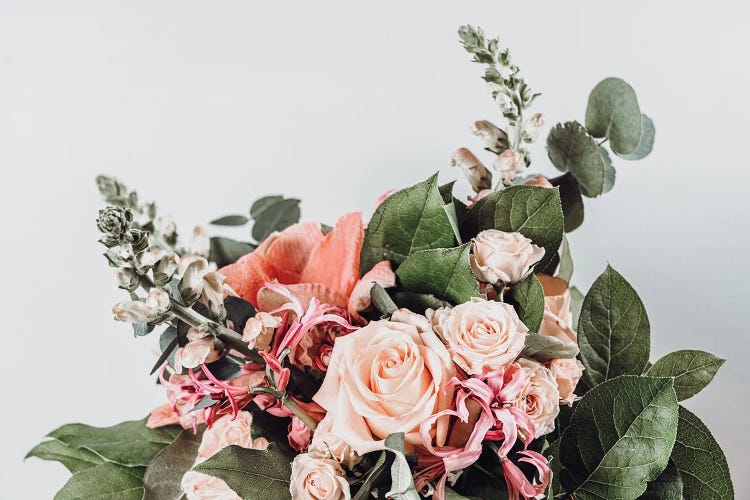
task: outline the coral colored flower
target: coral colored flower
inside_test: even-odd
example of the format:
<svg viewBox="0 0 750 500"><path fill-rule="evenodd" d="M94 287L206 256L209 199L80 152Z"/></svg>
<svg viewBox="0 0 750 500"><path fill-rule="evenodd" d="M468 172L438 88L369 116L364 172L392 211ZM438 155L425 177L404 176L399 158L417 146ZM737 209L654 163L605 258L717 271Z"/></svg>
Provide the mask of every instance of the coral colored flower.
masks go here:
<svg viewBox="0 0 750 500"><path fill-rule="evenodd" d="M524 184L525 185L540 187L550 189L554 187L551 183L546 177L540 175L535 177L534 177L525 181Z"/></svg>
<svg viewBox="0 0 750 500"><path fill-rule="evenodd" d="M543 274L537 274L537 277L543 288L544 298L545 303L543 320L539 329L539 333L554 337L567 344L572 344L577 345L577 335L571 327L572 320L571 305L571 297L568 285L565 281L559 278Z"/></svg>
<svg viewBox="0 0 750 500"><path fill-rule="evenodd" d="M314 432L300 419L293 415L288 428L288 440L291 447L297 451L301 451L306 449L310 443Z"/></svg>

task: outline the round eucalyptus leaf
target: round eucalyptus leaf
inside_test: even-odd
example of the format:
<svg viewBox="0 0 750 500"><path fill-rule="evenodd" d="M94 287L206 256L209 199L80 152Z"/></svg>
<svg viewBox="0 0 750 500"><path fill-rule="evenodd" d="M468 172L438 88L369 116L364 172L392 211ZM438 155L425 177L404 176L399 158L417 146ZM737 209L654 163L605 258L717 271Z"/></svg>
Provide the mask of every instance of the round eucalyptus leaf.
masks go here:
<svg viewBox="0 0 750 500"><path fill-rule="evenodd" d="M634 153L641 142L642 128L642 118L636 95L632 87L621 79L610 77L600 82L592 91L589 97L586 113L586 127L592 136L599 138L609 138L611 150L620 156Z"/></svg>
<svg viewBox="0 0 750 500"><path fill-rule="evenodd" d="M630 160L640 160L650 154L653 149L655 137L655 127L653 122L647 115L643 114L642 117L642 133L640 142L637 148L631 154L621 156L625 159Z"/></svg>

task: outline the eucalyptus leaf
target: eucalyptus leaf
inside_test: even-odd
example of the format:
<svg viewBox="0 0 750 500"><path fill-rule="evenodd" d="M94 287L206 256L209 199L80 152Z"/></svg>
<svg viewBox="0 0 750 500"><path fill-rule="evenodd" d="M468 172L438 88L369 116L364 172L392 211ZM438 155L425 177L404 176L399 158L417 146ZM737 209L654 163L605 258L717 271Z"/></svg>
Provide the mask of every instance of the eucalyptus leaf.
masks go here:
<svg viewBox="0 0 750 500"><path fill-rule="evenodd" d="M254 203L250 210L251 216L254 221L252 229L252 236L256 241L261 242L266 239L269 235L276 231L280 231L299 221L301 214L299 204L301 200L295 199L287 199L277 196L271 196L262 198Z"/></svg>
<svg viewBox="0 0 750 500"><path fill-rule="evenodd" d="M571 308L572 322L571 326L575 332L578 330L578 324L581 310L584 299L584 294L576 287L574 286L569 288L571 296Z"/></svg>
<svg viewBox="0 0 750 500"><path fill-rule="evenodd" d="M232 239L223 237L211 237L210 241L209 260L216 263L219 268L234 263L241 257L253 251L256 247L248 243L236 241Z"/></svg>
<svg viewBox="0 0 750 500"><path fill-rule="evenodd" d="M564 229L566 233L571 232L581 226L584 220L584 207L579 184L570 172L561 176L550 180L554 187L558 187L560 195L562 209L564 217Z"/></svg>
<svg viewBox="0 0 750 500"><path fill-rule="evenodd" d="M150 323L135 322L131 324L135 337L139 337L147 335L154 330L155 326L154 324Z"/></svg>
<svg viewBox="0 0 750 500"><path fill-rule="evenodd" d="M654 481L649 482L646 490L643 495L639 497L639 500L683 500L683 483L679 471L673 461L669 460L667 467Z"/></svg>
<svg viewBox="0 0 750 500"><path fill-rule="evenodd" d="M541 284L533 273L512 286L508 296L508 302L514 306L521 320L531 332L538 332L543 318L544 310L544 292Z"/></svg>
<svg viewBox="0 0 750 500"><path fill-rule="evenodd" d="M648 376L667 377L674 377L675 390L680 401L687 399L698 393L711 382L720 367L724 364L725 360L706 352L698 350L680 350L666 355L657 361L648 371Z"/></svg>
<svg viewBox="0 0 750 500"><path fill-rule="evenodd" d="M512 186L481 199L472 209L468 211L461 224L461 231L464 241L469 240L485 229L495 229L508 232L519 232L545 249L545 255L536 268L541 270L552 261L561 243L563 232L563 214L558 189L549 189L532 186Z"/></svg>
<svg viewBox="0 0 750 500"><path fill-rule="evenodd" d="M561 483L567 492L581 500L606 498L635 499L645 491L647 482L655 480L666 467L676 438L678 405L671 379L634 376L626 375L609 380L588 391L578 403L568 426L560 439Z"/></svg>
<svg viewBox="0 0 750 500"><path fill-rule="evenodd" d="M468 301L473 297L479 296L478 283L469 265L470 245L467 243L458 247L449 249L435 249L418 251L409 256L399 267L396 272L404 290L419 293L431 294L438 298L443 299L453 304L460 304Z"/></svg>
<svg viewBox="0 0 750 500"><path fill-rule="evenodd" d="M385 316L390 317L398 308L386 291L379 283L375 283L371 289L370 295L375 308Z"/></svg>
<svg viewBox="0 0 750 500"><path fill-rule="evenodd" d="M143 467L126 467L110 463L104 463L80 471L74 474L54 497L55 500L80 500L84 499L91 500L141 500L143 496L143 486L142 479L144 471Z"/></svg>
<svg viewBox="0 0 750 500"><path fill-rule="evenodd" d="M425 181L392 194L379 205L372 217L366 230L361 252L361 274L365 273L381 260L389 260L398 266L409 256L417 251L438 248L446 248L454 245L455 239L450 220L444 208L444 202L437 185L438 180L436 174Z"/></svg>
<svg viewBox="0 0 750 500"><path fill-rule="evenodd" d="M211 221L210 224L214 225L229 226L241 226L249 222L248 216L240 215L228 215L216 219Z"/></svg>
<svg viewBox="0 0 750 500"><path fill-rule="evenodd" d="M574 265L567 237L564 236L562 242L559 253L560 255L560 264L558 270L557 277L569 283L572 277L574 270Z"/></svg>
<svg viewBox="0 0 750 500"><path fill-rule="evenodd" d="M724 453L708 429L699 418L683 407L679 407L679 422L676 441L671 457L680 473L683 484L683 497L687 500L697 499L704 500L720 500L734 498L734 490L728 465Z"/></svg>
<svg viewBox="0 0 750 500"><path fill-rule="evenodd" d="M653 149L655 138L655 127L653 121L646 115L642 113L642 133L640 142L636 150L630 154L621 156L625 159L630 160L639 160L644 158L650 154Z"/></svg>
<svg viewBox="0 0 750 500"><path fill-rule="evenodd" d="M394 458L391 468L391 488L386 494L386 498L392 498L402 500L420 500L420 497L416 490L413 482L411 469L405 455L404 444L404 433L390 434L385 441L385 449L394 454Z"/></svg>
<svg viewBox="0 0 750 500"><path fill-rule="evenodd" d="M621 79L609 77L600 82L592 91L589 97L586 113L586 127L592 136L599 138L608 137L612 151L619 155L628 155L634 153L640 144L643 126L640 110L635 92L632 87Z"/></svg>
<svg viewBox="0 0 750 500"><path fill-rule="evenodd" d="M582 378L588 387L592 387L616 376L632 374L641 374L649 359L650 345L650 325L644 305L632 286L617 272L610 265L596 280L584 299L577 327L581 360L586 368Z"/></svg>
<svg viewBox="0 0 750 500"><path fill-rule="evenodd" d="M280 451L276 443L270 443L266 450L249 449L234 445L224 448L210 458L195 466L193 470L216 477L222 480L244 500L267 499L272 500L291 499L289 488L292 469L291 464L292 457Z"/></svg>
<svg viewBox="0 0 750 500"><path fill-rule="evenodd" d="M613 187L615 183L616 177L616 171L613 165L610 157L608 152L603 146L599 146L599 152L602 158L604 165L604 180L603 193L609 192Z"/></svg>
<svg viewBox="0 0 750 500"><path fill-rule="evenodd" d="M60 441L53 439L42 442L29 451L25 458L34 457L49 461L57 461L67 468L72 474L95 466L104 463L103 459L93 452L82 448L72 448Z"/></svg>
<svg viewBox="0 0 750 500"><path fill-rule="evenodd" d="M549 336L536 333L529 333L526 337L523 355L541 362L548 361L554 359L571 359L576 357L579 351L578 346L571 344L566 344L554 337Z"/></svg>
<svg viewBox="0 0 750 500"><path fill-rule="evenodd" d="M579 122L568 122L564 124L557 124L551 131L547 140L547 148L549 157L554 166L563 172L570 172L580 185L581 193L588 197L595 197L605 192L605 163L599 151L599 146L595 140Z"/></svg>
<svg viewBox="0 0 750 500"><path fill-rule="evenodd" d="M202 433L194 433L192 429L181 431L179 436L170 444L161 450L148 465L143 478L144 491L143 500L179 500L183 494L180 483L183 476L193 465L198 454L198 449L201 443Z"/></svg>
<svg viewBox="0 0 750 500"><path fill-rule="evenodd" d="M253 203L249 211L250 217L253 219L255 219L261 215L263 211L264 211L273 205L280 202L284 200L284 195L269 195L258 199Z"/></svg>

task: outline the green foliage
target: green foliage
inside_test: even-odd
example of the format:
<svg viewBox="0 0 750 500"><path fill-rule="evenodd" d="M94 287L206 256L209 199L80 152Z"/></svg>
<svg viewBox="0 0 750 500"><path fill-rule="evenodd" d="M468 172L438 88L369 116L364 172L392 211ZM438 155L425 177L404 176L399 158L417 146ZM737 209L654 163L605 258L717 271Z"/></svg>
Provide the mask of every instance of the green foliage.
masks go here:
<svg viewBox="0 0 750 500"><path fill-rule="evenodd" d="M247 224L249 221L248 217L241 215L236 214L234 215L229 215L217 218L211 221L210 224L214 225L227 226L241 226Z"/></svg>
<svg viewBox="0 0 750 500"><path fill-rule="evenodd" d="M640 110L635 92L630 85L620 79L610 77L600 82L592 91L589 97L586 113L586 127L593 137L609 139L611 150L619 155L628 155L634 153L640 144L643 126Z"/></svg>
<svg viewBox="0 0 750 500"><path fill-rule="evenodd" d="M560 258L560 262L557 274L557 277L569 283L570 283L574 270L574 265L567 237L564 236L559 252Z"/></svg>
<svg viewBox="0 0 750 500"><path fill-rule="evenodd" d="M563 232L563 214L558 190L531 186L513 186L483 198L467 213L462 222L461 231L464 241L468 241L481 231L487 229L496 229L508 232L519 232L545 249L545 256L536 268L543 269L554 257L561 243Z"/></svg>
<svg viewBox="0 0 750 500"><path fill-rule="evenodd" d="M203 433L194 433L192 428L181 432L174 442L165 447L155 456L146 469L143 479L144 492L143 500L179 500L183 495L180 485L182 477L192 466L198 454L198 450Z"/></svg>
<svg viewBox="0 0 750 500"><path fill-rule="evenodd" d="M399 267L396 272L404 290L420 293L430 294L456 305L467 301L479 295L478 283L469 265L470 246L468 243L458 247L447 249L435 249L418 251L409 256Z"/></svg>
<svg viewBox="0 0 750 500"><path fill-rule="evenodd" d="M67 468L72 474L88 468L104 463L104 459L95 453L84 448L73 448L60 441L52 439L41 443L28 452L25 458L34 457L49 461L57 461Z"/></svg>
<svg viewBox="0 0 750 500"><path fill-rule="evenodd" d="M380 484L387 469L388 455L385 451L379 453L377 460L366 476L356 493L352 496L352 500L365 500L369 498L372 491Z"/></svg>
<svg viewBox="0 0 750 500"><path fill-rule="evenodd" d="M590 388L598 384L620 375L641 374L648 362L650 347L650 326L644 305L632 286L616 271L608 265L606 270L598 277L584 299L578 323L578 340L582 361L586 369L582 378Z"/></svg>
<svg viewBox="0 0 750 500"><path fill-rule="evenodd" d="M527 335L523 352L523 356L534 359L541 362L563 358L568 359L576 357L579 351L577 346L570 344L566 344L554 337L549 336L536 333L531 333Z"/></svg>
<svg viewBox="0 0 750 500"><path fill-rule="evenodd" d="M547 140L547 148L549 157L555 167L562 172L570 172L580 186L581 193L588 197L595 197L606 192L607 178L606 172L607 168L605 160L600 153L600 148L597 143L579 122L568 122L564 124L557 124L551 131Z"/></svg>
<svg viewBox="0 0 750 500"><path fill-rule="evenodd" d="M397 498L407 500L419 500L420 496L417 493L413 484L411 469L405 455L404 448L404 433L389 435L385 441L385 450L380 453L374 465L368 473L363 483L351 500L363 500L370 497L370 493L377 488L380 498Z"/></svg>
<svg viewBox="0 0 750 500"><path fill-rule="evenodd" d="M450 220L444 208L443 199L438 189L438 180L436 174L425 181L392 194L377 208L368 225L361 251L361 274L365 273L381 260L389 260L398 266L410 255L420 250L453 247L455 239Z"/></svg>
<svg viewBox="0 0 750 500"><path fill-rule="evenodd" d="M674 377L674 387L680 401L687 399L698 393L709 384L725 361L712 354L697 350L680 350L666 355L657 361L648 371L648 376L663 377Z"/></svg>
<svg viewBox="0 0 750 500"><path fill-rule="evenodd" d="M508 302L514 306L521 320L531 332L538 332L543 318L544 310L544 295L542 285L533 273L512 286L507 297Z"/></svg>
<svg viewBox="0 0 750 500"><path fill-rule="evenodd" d="M252 500L264 498L276 500L292 498L289 491L291 472L291 462L293 457L281 451L280 447L275 443L271 443L266 450L255 450L233 445L223 449L205 461L195 466L193 470L222 479L243 499Z"/></svg>
<svg viewBox="0 0 750 500"><path fill-rule="evenodd" d="M584 207L580 187L578 183L570 172L559 177L555 178L550 181L554 186L558 187L561 201L561 205L564 216L564 229L566 233L571 232L580 227L584 220Z"/></svg>
<svg viewBox="0 0 750 500"><path fill-rule="evenodd" d="M382 286L377 283L375 283L371 289L370 295L373 305L383 316L390 317L398 308L386 291Z"/></svg>
<svg viewBox="0 0 750 500"><path fill-rule="evenodd" d="M234 263L241 257L253 251L256 247L249 243L241 242L225 237L211 237L210 241L209 260L216 263L219 268Z"/></svg>
<svg viewBox="0 0 750 500"><path fill-rule="evenodd" d="M55 500L80 500L84 499L91 500L141 500L143 496L143 467L126 467L111 463L103 463L75 473L55 496Z"/></svg>
<svg viewBox="0 0 750 500"><path fill-rule="evenodd" d="M676 441L671 457L680 473L683 484L683 495L686 500L698 499L703 500L718 500L734 498L734 490L726 458L720 447L708 429L701 420L685 408L679 407L679 422Z"/></svg>
<svg viewBox="0 0 750 500"><path fill-rule="evenodd" d="M645 493L638 500L683 500L683 483L679 471L673 461L669 460L667 467L655 480L648 483Z"/></svg>
<svg viewBox="0 0 750 500"><path fill-rule="evenodd" d="M252 235L256 241L261 242L267 238L270 234L276 231L280 231L293 224L299 221L301 214L299 204L301 200L295 199L286 199L280 195L272 195L261 198L254 202L250 209L250 215L253 220Z"/></svg>
<svg viewBox="0 0 750 500"><path fill-rule="evenodd" d="M653 149L655 138L655 127L653 121L646 115L642 113L642 133L640 142L636 150L630 154L621 156L625 159L630 160L639 160L646 157Z"/></svg>
<svg viewBox="0 0 750 500"><path fill-rule="evenodd" d="M671 379L634 376L626 375L609 380L591 390L579 401L569 424L562 435L560 447L561 473L561 485L580 500L608 498L635 499L645 491L647 482L655 480L666 467L676 438L678 405Z"/></svg>
<svg viewBox="0 0 750 500"><path fill-rule="evenodd" d="M572 322L571 326L575 332L578 330L578 326L580 314L582 306L584 299L584 294L576 287L574 286L569 288L571 296L571 308Z"/></svg>

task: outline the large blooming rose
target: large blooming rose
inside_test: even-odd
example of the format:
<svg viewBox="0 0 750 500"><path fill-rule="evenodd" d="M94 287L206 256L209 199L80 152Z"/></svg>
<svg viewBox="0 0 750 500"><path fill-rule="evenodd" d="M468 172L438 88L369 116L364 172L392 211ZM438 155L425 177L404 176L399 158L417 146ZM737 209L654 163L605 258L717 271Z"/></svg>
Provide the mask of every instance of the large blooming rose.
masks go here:
<svg viewBox="0 0 750 500"><path fill-rule="evenodd" d="M521 399L517 402L517 406L528 414L535 426L535 437L537 438L551 432L554 428L555 419L559 413L559 401L560 397L555 376L550 370L543 365L535 361L523 358L518 360L518 364L525 370L529 378L529 382L523 390Z"/></svg>
<svg viewBox="0 0 750 500"><path fill-rule="evenodd" d="M529 274L533 266L543 258L545 250L537 246L521 234L516 232L510 233L493 229L489 229L479 233L472 241L471 245L472 253L470 257L470 265L476 277L481 281L492 284L499 283L514 283L521 280Z"/></svg>
<svg viewBox="0 0 750 500"><path fill-rule="evenodd" d="M441 308L431 313L431 319L434 329L446 342L454 362L469 374L480 374L487 368L495 370L508 365L516 359L523 348L528 329L521 321L512 306L503 303L476 298L452 308Z"/></svg>
<svg viewBox="0 0 750 500"><path fill-rule="evenodd" d="M571 298L567 283L562 279L538 273L537 277L543 288L545 305L543 320L539 329L539 333L554 337L567 344L577 344L577 336L571 327L572 320L571 307Z"/></svg>
<svg viewBox="0 0 750 500"><path fill-rule="evenodd" d="M337 460L322 457L308 453L296 455L292 463L292 470L290 486L290 492L293 500L347 500L351 499L349 485L344 472Z"/></svg>
<svg viewBox="0 0 750 500"><path fill-rule="evenodd" d="M376 321L336 341L326 376L319 392L312 398L329 412L327 417L332 419L332 432L360 454L384 448L384 439L392 433L405 432L406 448L420 443L419 426L427 417L450 406L453 392L447 385L456 372L445 347L431 330L395 321ZM439 444L445 443L448 422L447 418L436 423L436 439ZM395 314L393 320L405 315L409 320L412 314L401 311ZM421 317L423 325L428 326L425 319Z"/></svg>

